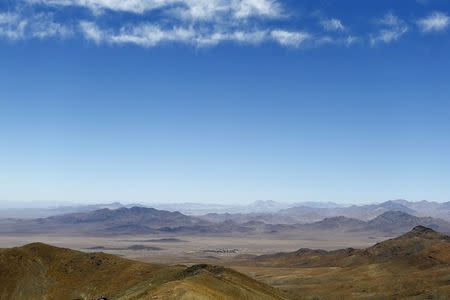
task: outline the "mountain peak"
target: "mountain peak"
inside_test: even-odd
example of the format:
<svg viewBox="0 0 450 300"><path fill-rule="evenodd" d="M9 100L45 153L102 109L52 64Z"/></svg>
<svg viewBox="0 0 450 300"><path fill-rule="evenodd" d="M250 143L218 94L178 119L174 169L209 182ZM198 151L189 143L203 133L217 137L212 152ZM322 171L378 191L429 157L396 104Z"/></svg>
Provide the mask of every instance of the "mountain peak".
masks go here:
<svg viewBox="0 0 450 300"><path fill-rule="evenodd" d="M416 216L413 216L405 212L396 210L391 210L386 212L385 212L382 214L373 219L373 220L378 219L390 219L407 218L413 218Z"/></svg>
<svg viewBox="0 0 450 300"><path fill-rule="evenodd" d="M421 235L421 234L430 233L437 233L437 232L430 228L420 225L416 226L411 230L411 233L415 233Z"/></svg>
<svg viewBox="0 0 450 300"><path fill-rule="evenodd" d="M450 237L444 234L438 232L430 228L420 225L414 227L411 231L398 238L418 238L432 240L445 240L450 242Z"/></svg>
<svg viewBox="0 0 450 300"><path fill-rule="evenodd" d="M47 251L50 249L56 248L52 246L41 242L32 242L34 243L30 243L23 246L21 247L24 249L36 251Z"/></svg>
<svg viewBox="0 0 450 300"><path fill-rule="evenodd" d="M254 202L250 205L260 206L259 205L269 206L267 205L278 205L279 203L273 200L258 200Z"/></svg>

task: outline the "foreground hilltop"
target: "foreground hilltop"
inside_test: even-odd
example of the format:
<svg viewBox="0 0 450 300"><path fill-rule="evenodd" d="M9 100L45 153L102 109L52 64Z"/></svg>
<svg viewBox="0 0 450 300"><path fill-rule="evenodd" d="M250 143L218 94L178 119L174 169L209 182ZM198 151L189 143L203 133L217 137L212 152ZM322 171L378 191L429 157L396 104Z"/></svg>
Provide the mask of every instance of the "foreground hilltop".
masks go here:
<svg viewBox="0 0 450 300"><path fill-rule="evenodd" d="M15 299L97 299L104 295L108 299L253 299L284 299L277 290L230 269L207 265L195 265L191 267L179 266L169 266L144 263L125 259L115 256L102 253L87 253L55 247L40 243L35 243L20 247L0 250L0 299L10 300Z"/></svg>

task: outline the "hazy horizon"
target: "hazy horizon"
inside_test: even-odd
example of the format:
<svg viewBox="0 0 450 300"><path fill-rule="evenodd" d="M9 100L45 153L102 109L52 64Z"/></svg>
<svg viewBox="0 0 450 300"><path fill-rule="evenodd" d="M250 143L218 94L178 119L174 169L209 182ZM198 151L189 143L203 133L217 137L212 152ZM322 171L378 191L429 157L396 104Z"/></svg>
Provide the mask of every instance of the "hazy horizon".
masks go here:
<svg viewBox="0 0 450 300"><path fill-rule="evenodd" d="M239 202L218 203L213 201L200 202L186 201L172 201L168 202L154 201L105 201L101 202L63 201L58 202L54 201L49 202L45 201L15 202L17 201L2 201L3 204L2 209L19 209L36 208L47 209L76 206L91 205L102 205L119 204L128 206L133 205L141 205L150 207L153 205L159 205L192 204L226 206L235 207L252 205L261 202L272 201L277 203L286 205L312 203L313 204L335 204L344 206L359 205L366 205L379 204L390 201L403 200L414 203L425 201L435 203L445 203L449 201L429 200L424 199L415 201L405 199L387 199L389 200L384 200L369 202L347 202L325 201L310 201L306 200L302 201L290 201L264 200L258 200Z"/></svg>

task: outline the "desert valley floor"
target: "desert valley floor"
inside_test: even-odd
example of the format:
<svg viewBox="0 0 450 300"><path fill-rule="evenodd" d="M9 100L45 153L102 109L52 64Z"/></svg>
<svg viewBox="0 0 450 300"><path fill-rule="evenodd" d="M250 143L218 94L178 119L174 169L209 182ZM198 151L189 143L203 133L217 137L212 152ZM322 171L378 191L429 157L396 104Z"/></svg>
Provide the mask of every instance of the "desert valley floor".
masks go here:
<svg viewBox="0 0 450 300"><path fill-rule="evenodd" d="M291 252L303 248L331 250L346 248L366 248L378 242L393 237L391 236L372 236L349 234L343 233L339 234L335 232L327 234L322 231L318 233L311 232L294 238L290 236L285 237L267 235L242 237L243 236L223 236L217 237L207 236L203 237L195 236L187 236L137 235L130 235L107 237L72 236L52 235L12 235L0 236L0 248L16 247L35 242L41 242L59 247L74 249L86 252L96 252L100 251L138 260L159 263L182 263L189 264L201 262L207 262L212 263L220 261L224 262L238 255L249 254L261 255L282 252Z"/></svg>

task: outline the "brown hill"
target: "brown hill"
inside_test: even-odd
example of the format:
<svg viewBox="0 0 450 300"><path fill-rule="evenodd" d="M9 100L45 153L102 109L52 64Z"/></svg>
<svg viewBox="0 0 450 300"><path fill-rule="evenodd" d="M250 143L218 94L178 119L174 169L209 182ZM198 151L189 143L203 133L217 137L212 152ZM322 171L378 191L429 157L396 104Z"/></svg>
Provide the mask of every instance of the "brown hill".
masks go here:
<svg viewBox="0 0 450 300"><path fill-rule="evenodd" d="M252 262L258 265L284 267L344 267L375 263L392 262L398 263L402 262L410 264L425 266L433 266L439 264L450 264L450 237L423 226L416 226L413 230L399 237L382 242L368 248L360 250L351 248L331 251L306 249L301 249L295 252L287 253L280 253L257 256L249 256L241 257L242 260Z"/></svg>
<svg viewBox="0 0 450 300"><path fill-rule="evenodd" d="M377 244L358 253L358 255L368 257L370 262L375 262L404 261L410 264L425 266L432 266L442 264L450 264L450 237L423 226L416 226L413 230L397 238L391 239Z"/></svg>
<svg viewBox="0 0 450 300"><path fill-rule="evenodd" d="M88 253L54 247L39 243L33 243L20 248L0 249L0 299L10 300L19 299L96 299L103 295L110 299L256 299L279 299L283 298L277 290L230 269L207 265L195 265L189 268L182 266L168 266L144 263L125 259L102 253Z"/></svg>
<svg viewBox="0 0 450 300"><path fill-rule="evenodd" d="M243 257L233 264L237 270L249 274L266 283L283 290L295 299L397 299L450 299L450 238L431 229L421 226L417 226L411 231L397 238L385 241L363 250L347 249L332 251L301 249L295 252L251 257Z"/></svg>

